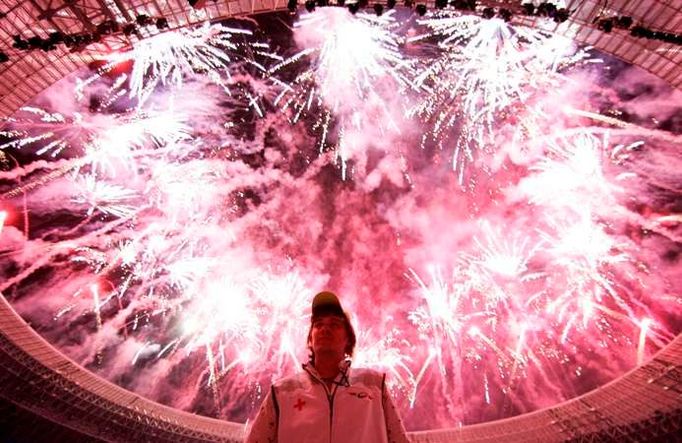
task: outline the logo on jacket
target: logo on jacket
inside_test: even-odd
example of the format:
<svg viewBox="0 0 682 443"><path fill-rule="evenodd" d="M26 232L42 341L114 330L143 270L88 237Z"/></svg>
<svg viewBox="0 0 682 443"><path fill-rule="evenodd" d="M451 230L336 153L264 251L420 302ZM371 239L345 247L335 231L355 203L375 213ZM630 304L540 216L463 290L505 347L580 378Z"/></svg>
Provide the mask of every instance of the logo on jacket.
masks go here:
<svg viewBox="0 0 682 443"><path fill-rule="evenodd" d="M301 411L306 402L304 401L299 397L297 400L296 404L294 404L294 408L298 409L298 411Z"/></svg>
<svg viewBox="0 0 682 443"><path fill-rule="evenodd" d="M366 398L370 400L371 400L373 399L372 395L366 392L362 391L358 392L349 392L349 394L360 399L364 399Z"/></svg>

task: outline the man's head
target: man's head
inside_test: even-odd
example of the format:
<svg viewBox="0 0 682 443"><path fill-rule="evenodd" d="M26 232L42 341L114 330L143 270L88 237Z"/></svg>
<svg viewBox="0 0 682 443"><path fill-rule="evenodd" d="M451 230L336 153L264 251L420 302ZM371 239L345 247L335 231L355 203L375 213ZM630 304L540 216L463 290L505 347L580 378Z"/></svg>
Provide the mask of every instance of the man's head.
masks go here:
<svg viewBox="0 0 682 443"><path fill-rule="evenodd" d="M355 333L347 315L343 310L337 296L333 292L323 291L315 296L312 303L311 325L309 330L307 342L311 353L311 360L314 364L316 354L327 353L331 355L338 354L352 356L356 341Z"/></svg>

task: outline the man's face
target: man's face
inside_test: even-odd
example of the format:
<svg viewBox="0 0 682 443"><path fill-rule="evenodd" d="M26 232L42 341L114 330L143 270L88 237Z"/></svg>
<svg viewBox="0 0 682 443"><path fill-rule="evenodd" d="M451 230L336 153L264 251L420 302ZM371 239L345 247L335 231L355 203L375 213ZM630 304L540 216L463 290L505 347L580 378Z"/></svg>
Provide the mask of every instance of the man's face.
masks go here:
<svg viewBox="0 0 682 443"><path fill-rule="evenodd" d="M333 315L321 316L315 319L312 324L311 337L311 344L315 355L328 354L336 354L342 358L348 345L348 336L343 318Z"/></svg>

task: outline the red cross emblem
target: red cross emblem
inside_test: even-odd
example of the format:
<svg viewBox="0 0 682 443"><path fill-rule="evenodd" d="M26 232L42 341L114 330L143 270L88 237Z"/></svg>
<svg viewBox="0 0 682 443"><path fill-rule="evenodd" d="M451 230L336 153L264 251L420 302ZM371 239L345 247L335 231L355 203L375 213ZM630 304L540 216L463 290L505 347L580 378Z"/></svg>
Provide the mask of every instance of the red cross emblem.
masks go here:
<svg viewBox="0 0 682 443"><path fill-rule="evenodd" d="M299 397L295 405L294 404L294 408L298 409L300 412L305 404L305 401L304 401L300 398Z"/></svg>

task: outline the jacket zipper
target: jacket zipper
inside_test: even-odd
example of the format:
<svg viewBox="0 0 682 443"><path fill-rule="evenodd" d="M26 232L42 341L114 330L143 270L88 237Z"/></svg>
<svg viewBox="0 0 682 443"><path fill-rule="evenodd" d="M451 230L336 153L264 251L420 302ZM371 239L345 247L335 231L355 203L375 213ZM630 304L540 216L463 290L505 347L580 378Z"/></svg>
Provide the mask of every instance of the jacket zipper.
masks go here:
<svg viewBox="0 0 682 443"><path fill-rule="evenodd" d="M332 393L327 395L329 404L329 443L332 443L333 427L333 404L334 396L336 392L336 385Z"/></svg>
<svg viewBox="0 0 682 443"><path fill-rule="evenodd" d="M336 383L333 383L333 387L330 391L330 389L325 381L320 378L304 367L305 370L316 380L321 384L326 393L329 405L329 437L328 439L329 443L332 443L333 408L334 397L338 386Z"/></svg>

